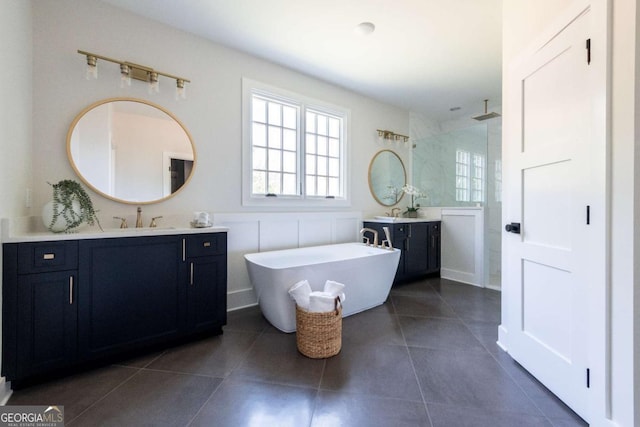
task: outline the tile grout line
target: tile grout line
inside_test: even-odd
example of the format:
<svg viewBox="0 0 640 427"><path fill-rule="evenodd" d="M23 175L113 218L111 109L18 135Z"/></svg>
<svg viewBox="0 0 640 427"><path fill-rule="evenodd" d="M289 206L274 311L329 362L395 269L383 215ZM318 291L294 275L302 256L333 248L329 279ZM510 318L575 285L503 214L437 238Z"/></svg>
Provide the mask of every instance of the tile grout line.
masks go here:
<svg viewBox="0 0 640 427"><path fill-rule="evenodd" d="M390 297L390 301L394 312L394 318L398 325L404 344L404 348L406 352L410 362L414 375L421 397L422 401L427 417L430 426L433 427L433 423L430 412L427 405L426 401L418 375L415 366L411 353L407 344L406 337L401 323L394 303Z"/></svg>
<svg viewBox="0 0 640 427"><path fill-rule="evenodd" d="M264 327L260 332L256 333L256 336L251 345L246 350L243 358L234 366L213 391L186 425L185 427L191 426L206 406L222 387L225 383L229 382L229 379L235 369L243 363L246 359L252 350L255 346L258 339L266 332ZM224 329L223 332L224 335Z"/></svg>
<svg viewBox="0 0 640 427"><path fill-rule="evenodd" d="M101 397L94 402L82 411L75 417L67 423L71 424L78 419L85 413L93 408L108 397L110 395L120 388L126 383L141 372L143 368L123 367L129 369L134 369L134 372L129 376L123 380L112 389L107 392Z"/></svg>

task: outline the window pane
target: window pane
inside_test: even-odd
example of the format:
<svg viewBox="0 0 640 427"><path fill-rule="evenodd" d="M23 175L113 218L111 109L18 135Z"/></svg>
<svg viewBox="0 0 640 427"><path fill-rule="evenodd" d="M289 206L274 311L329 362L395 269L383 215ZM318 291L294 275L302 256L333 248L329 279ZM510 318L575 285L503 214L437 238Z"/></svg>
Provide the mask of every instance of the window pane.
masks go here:
<svg viewBox="0 0 640 427"><path fill-rule="evenodd" d="M319 196L326 196L327 194L327 178L318 176L317 181L317 191L316 195Z"/></svg>
<svg viewBox="0 0 640 427"><path fill-rule="evenodd" d="M327 117L323 115L318 114L317 117L317 133L320 135L327 135L328 133Z"/></svg>
<svg viewBox="0 0 640 427"><path fill-rule="evenodd" d="M339 138L340 134L340 122L338 119L334 118L329 118L329 136L330 136L334 138Z"/></svg>
<svg viewBox="0 0 640 427"><path fill-rule="evenodd" d="M309 195L315 195L316 192L315 187L316 183L316 179L315 176L311 175L307 175L306 178L306 194Z"/></svg>
<svg viewBox="0 0 640 427"><path fill-rule="evenodd" d="M295 173L297 169L297 164L296 166L297 158L296 154L297 153L293 152L284 151L283 154L283 159L282 170L285 172Z"/></svg>
<svg viewBox="0 0 640 427"><path fill-rule="evenodd" d="M329 191L328 195L336 196L340 195L339 178L329 178Z"/></svg>
<svg viewBox="0 0 640 427"><path fill-rule="evenodd" d="M268 175L268 192L271 193L277 194L281 194L281 174L279 173L270 172Z"/></svg>
<svg viewBox="0 0 640 427"><path fill-rule="evenodd" d="M329 141L329 156L334 157L339 157L340 153L340 143L338 139L330 138Z"/></svg>
<svg viewBox="0 0 640 427"><path fill-rule="evenodd" d="M297 109L292 107L287 106L283 106L283 126L287 128L293 129L297 129Z"/></svg>
<svg viewBox="0 0 640 427"><path fill-rule="evenodd" d="M315 154L316 152L316 139L315 135L307 133L306 136L306 152L310 154Z"/></svg>
<svg viewBox="0 0 640 427"><path fill-rule="evenodd" d="M305 165L306 169L306 173L309 174L315 175L316 173L316 167L315 158L317 158L313 155L307 155L306 158L306 163Z"/></svg>
<svg viewBox="0 0 640 427"><path fill-rule="evenodd" d="M268 153L268 167L269 171L281 171L281 152L280 150L276 150L270 149Z"/></svg>
<svg viewBox="0 0 640 427"><path fill-rule="evenodd" d="M327 161L327 157L321 156L317 156L317 175L322 175L326 176L327 174L328 168Z"/></svg>
<svg viewBox="0 0 640 427"><path fill-rule="evenodd" d="M307 132L315 133L316 131L316 126L315 119L316 115L314 113L308 112L306 114L306 126Z"/></svg>
<svg viewBox="0 0 640 427"><path fill-rule="evenodd" d="M266 173L264 172L254 171L253 174L253 191L252 189L253 194L266 194Z"/></svg>
<svg viewBox="0 0 640 427"><path fill-rule="evenodd" d="M338 177L339 177L340 168L340 164L339 159L329 158L329 176Z"/></svg>
<svg viewBox="0 0 640 427"><path fill-rule="evenodd" d="M269 102L268 107L268 123L274 125L278 125L278 126L282 124L281 115L281 104L273 103L274 102Z"/></svg>
<svg viewBox="0 0 640 427"><path fill-rule="evenodd" d="M281 135L282 133L281 128L273 126L269 126L268 133L269 131L268 140L268 144L270 148L281 148Z"/></svg>
<svg viewBox="0 0 640 427"><path fill-rule="evenodd" d="M266 146L266 126L261 124L253 123L252 140L252 144L258 146Z"/></svg>
<svg viewBox="0 0 640 427"><path fill-rule="evenodd" d="M326 137L318 136L317 141L317 153L323 155L327 155L328 153L328 146L327 139Z"/></svg>
<svg viewBox="0 0 640 427"><path fill-rule="evenodd" d="M252 100L252 120L255 122L259 122L266 123L266 101L263 100L254 96Z"/></svg>
<svg viewBox="0 0 640 427"><path fill-rule="evenodd" d="M296 140L296 132L295 130L291 130L285 129L283 132L283 149L292 151L296 151L297 147Z"/></svg>
<svg viewBox="0 0 640 427"><path fill-rule="evenodd" d="M264 170L266 169L266 150L263 148L258 147L254 147L253 150L253 169L257 169Z"/></svg>
<svg viewBox="0 0 640 427"><path fill-rule="evenodd" d="M296 184L296 175L294 174L283 174L283 194L288 195L297 195Z"/></svg>

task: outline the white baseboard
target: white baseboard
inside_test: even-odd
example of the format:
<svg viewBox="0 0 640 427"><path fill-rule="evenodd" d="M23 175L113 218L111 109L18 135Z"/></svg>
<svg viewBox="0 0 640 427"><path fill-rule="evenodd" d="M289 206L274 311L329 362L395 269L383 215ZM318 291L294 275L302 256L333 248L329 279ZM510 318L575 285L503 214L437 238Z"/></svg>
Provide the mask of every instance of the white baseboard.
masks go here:
<svg viewBox="0 0 640 427"><path fill-rule="evenodd" d="M10 383L7 383L4 377L0 377L0 405L4 407L7 403L13 392L10 386Z"/></svg>
<svg viewBox="0 0 640 427"><path fill-rule="evenodd" d="M499 325L498 330L498 340L496 344L500 347L503 351L508 352L508 345L507 347L508 338L507 340L508 333L507 329L502 325Z"/></svg>
<svg viewBox="0 0 640 427"><path fill-rule="evenodd" d="M442 278L476 286L483 287L481 283L477 283L475 274L445 268L441 268L440 273L441 278Z"/></svg>
<svg viewBox="0 0 640 427"><path fill-rule="evenodd" d="M232 311L243 308L257 305L257 299L253 288L248 288L239 290L228 292L227 297L227 310Z"/></svg>

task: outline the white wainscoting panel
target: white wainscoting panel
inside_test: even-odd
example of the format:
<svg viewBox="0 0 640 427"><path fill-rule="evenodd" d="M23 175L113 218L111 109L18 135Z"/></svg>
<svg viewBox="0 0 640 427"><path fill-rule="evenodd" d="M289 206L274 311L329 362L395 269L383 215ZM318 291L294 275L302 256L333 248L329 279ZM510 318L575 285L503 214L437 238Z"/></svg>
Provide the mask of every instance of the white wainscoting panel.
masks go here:
<svg viewBox="0 0 640 427"><path fill-rule="evenodd" d="M441 277L477 286L484 287L484 221L483 208L442 208Z"/></svg>
<svg viewBox="0 0 640 427"><path fill-rule="evenodd" d="M215 225L228 227L228 284L227 305L229 311L257 304L257 299L248 275L244 258L244 254L291 248L357 241L362 223L362 212L305 212L303 213L241 213L215 214L213 220Z"/></svg>

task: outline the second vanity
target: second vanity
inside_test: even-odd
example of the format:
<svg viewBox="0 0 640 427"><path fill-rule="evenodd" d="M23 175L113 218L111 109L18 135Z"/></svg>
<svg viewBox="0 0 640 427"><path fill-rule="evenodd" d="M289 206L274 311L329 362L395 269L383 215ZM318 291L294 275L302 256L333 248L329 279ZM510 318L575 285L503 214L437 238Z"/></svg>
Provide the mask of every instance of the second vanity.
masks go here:
<svg viewBox="0 0 640 427"><path fill-rule="evenodd" d="M204 334L220 334L226 321L227 267L227 229L222 226L203 229L180 229L109 231L104 233L52 234L26 234L13 236L3 243L3 356L2 373L15 387L48 374L58 374L77 367L110 361L147 349L156 349L174 342Z"/></svg>
<svg viewBox="0 0 640 427"><path fill-rule="evenodd" d="M435 220L404 218L394 218L370 219L363 221L363 226L377 231L379 240L384 239L385 234L383 228L388 226L391 239L391 246L402 251L396 276L394 282L399 282L425 275L440 272L441 249L441 220Z"/></svg>

